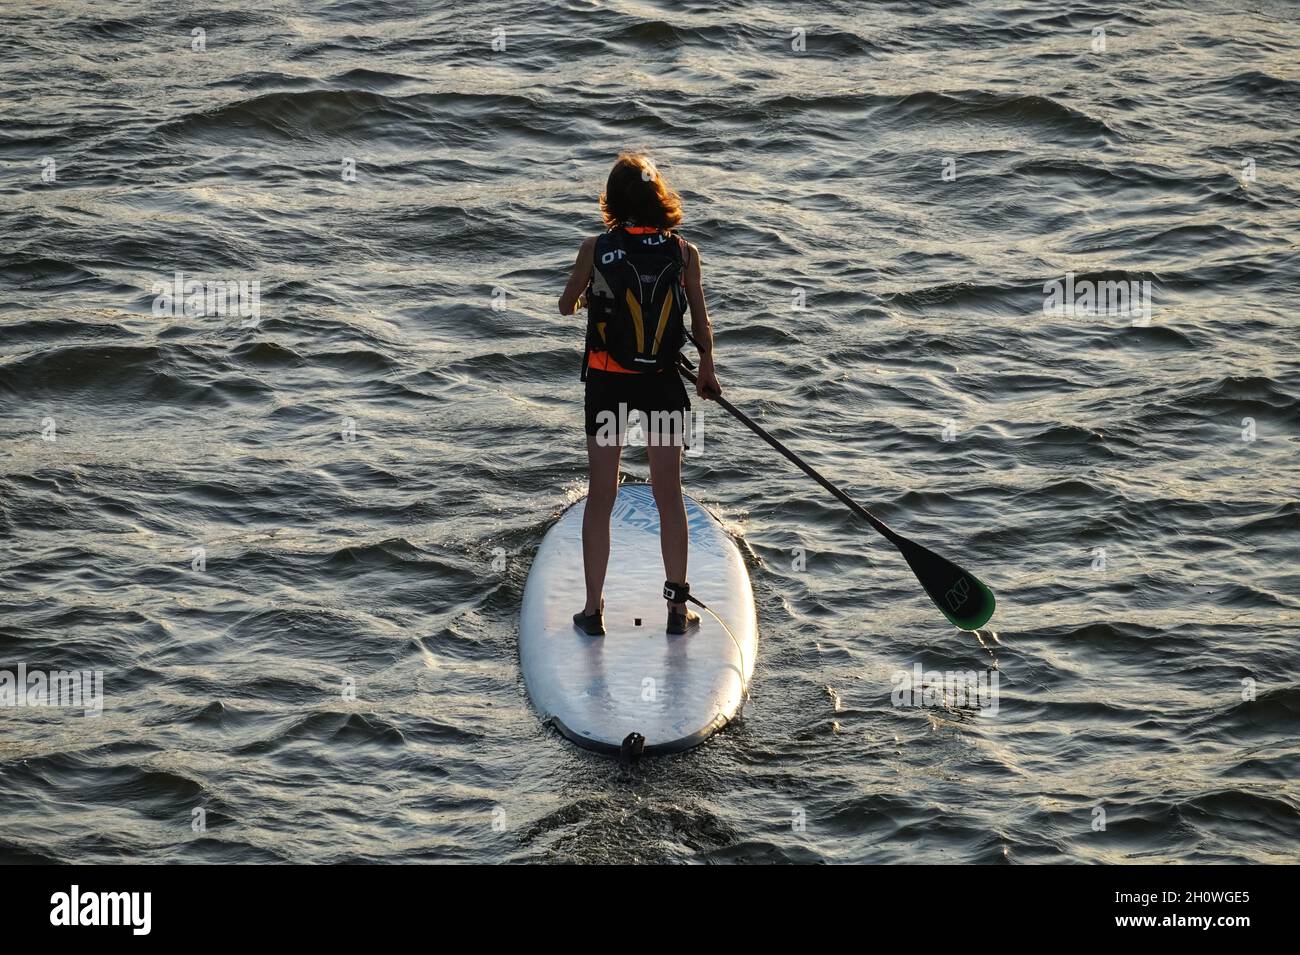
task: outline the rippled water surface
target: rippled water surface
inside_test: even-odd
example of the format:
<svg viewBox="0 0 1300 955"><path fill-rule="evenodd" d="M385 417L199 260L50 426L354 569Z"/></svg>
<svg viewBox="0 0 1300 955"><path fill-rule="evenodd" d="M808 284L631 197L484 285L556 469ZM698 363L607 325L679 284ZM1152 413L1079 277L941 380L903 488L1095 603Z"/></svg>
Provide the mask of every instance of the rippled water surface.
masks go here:
<svg viewBox="0 0 1300 955"><path fill-rule="evenodd" d="M6 7L0 65L0 667L102 669L107 700L99 719L60 709L0 709L0 858L63 861L789 861L950 862L1295 861L1300 843L1300 363L1298 359L1300 15L1291 0L1242 4L836 3L266 3L55 3ZM579 241L600 229L595 196L621 147L647 147L685 198L684 234L700 246L727 395L890 522L977 570L999 595L998 644L945 626L893 549L717 408L706 409L706 452L687 461L686 481L750 554L761 625L761 655L744 719L695 752L626 768L577 749L540 724L525 695L516 652L518 603L534 551L550 523L584 488L578 321L554 310ZM998 712L892 705L892 674L914 667L998 674ZM154 314L154 283L193 277L260 281L260 320ZM1149 282L1150 315L1044 314L1044 283L1078 279ZM645 479L644 453L627 452L626 478Z"/></svg>

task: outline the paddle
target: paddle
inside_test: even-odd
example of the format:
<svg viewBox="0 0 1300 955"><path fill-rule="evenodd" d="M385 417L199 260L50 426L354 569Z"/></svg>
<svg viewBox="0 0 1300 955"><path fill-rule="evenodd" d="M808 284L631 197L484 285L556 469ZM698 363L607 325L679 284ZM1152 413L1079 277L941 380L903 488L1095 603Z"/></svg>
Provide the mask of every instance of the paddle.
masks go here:
<svg viewBox="0 0 1300 955"><path fill-rule="evenodd" d="M995 610L995 598L990 589L976 577L940 555L894 531L817 471L724 398L717 396L714 400L738 420L846 505L850 510L896 546L931 599L953 625L964 630L977 630L988 622ZM698 380L686 355L679 355L681 372L692 384Z"/></svg>

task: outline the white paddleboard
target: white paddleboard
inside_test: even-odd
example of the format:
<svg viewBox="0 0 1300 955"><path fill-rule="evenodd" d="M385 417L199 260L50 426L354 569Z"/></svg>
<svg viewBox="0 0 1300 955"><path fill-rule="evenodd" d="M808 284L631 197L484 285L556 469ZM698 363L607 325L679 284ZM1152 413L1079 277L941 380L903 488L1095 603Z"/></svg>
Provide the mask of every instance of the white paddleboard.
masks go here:
<svg viewBox="0 0 1300 955"><path fill-rule="evenodd" d="M544 719L579 746L616 755L631 733L644 737L644 755L678 752L702 743L733 718L743 702L754 667L757 645L757 621L749 573L735 544L716 519L691 497L685 499L689 533L689 576L692 595L706 604L727 624L731 637L707 611L692 607L702 618L700 627L680 636L667 636L658 511L648 484L621 485L611 519L611 551L605 587L605 637L589 637L574 626L572 615L583 608L585 597L581 535L585 498L567 509L542 540L525 587L520 620L520 663L531 700Z"/></svg>

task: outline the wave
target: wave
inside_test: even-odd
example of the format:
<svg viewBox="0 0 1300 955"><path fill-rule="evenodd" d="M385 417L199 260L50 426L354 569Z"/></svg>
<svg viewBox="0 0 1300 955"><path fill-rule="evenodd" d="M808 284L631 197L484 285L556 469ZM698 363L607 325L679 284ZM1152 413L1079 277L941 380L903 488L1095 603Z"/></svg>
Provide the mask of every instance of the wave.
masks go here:
<svg viewBox="0 0 1300 955"><path fill-rule="evenodd" d="M1089 139L1109 143L1120 142L1124 138L1104 121L1046 95L1005 93L977 90L965 90L957 92L922 91L895 98L877 106L871 113L874 120L906 123L919 121L934 125L947 125L964 121L1033 129L1044 138Z"/></svg>

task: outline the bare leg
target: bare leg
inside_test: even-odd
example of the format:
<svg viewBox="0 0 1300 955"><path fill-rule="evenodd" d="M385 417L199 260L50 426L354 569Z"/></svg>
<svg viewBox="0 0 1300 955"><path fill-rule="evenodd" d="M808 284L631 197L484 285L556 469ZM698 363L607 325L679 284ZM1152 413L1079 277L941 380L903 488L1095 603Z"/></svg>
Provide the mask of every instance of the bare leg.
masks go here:
<svg viewBox="0 0 1300 955"><path fill-rule="evenodd" d="M682 448L677 446L647 444L653 491L660 519L661 549L666 579L676 583L687 583L688 541L687 523L681 487L680 470ZM685 604L668 604L669 607L679 612L685 612Z"/></svg>
<svg viewBox="0 0 1300 955"><path fill-rule="evenodd" d="M587 436L589 462L589 490L583 518L582 534L586 591L586 602L583 612L589 616L599 611L610 550L610 517L616 499L621 445L603 446L597 443L597 437Z"/></svg>

